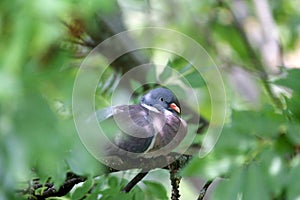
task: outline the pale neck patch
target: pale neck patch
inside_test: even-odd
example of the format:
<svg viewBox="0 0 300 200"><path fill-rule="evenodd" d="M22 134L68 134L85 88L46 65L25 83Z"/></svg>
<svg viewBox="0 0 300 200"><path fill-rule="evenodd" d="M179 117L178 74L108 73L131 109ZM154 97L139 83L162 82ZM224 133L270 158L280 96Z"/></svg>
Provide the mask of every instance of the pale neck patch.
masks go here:
<svg viewBox="0 0 300 200"><path fill-rule="evenodd" d="M161 113L158 109L152 106L147 105L143 103L141 105L149 110L153 111L154 112Z"/></svg>
<svg viewBox="0 0 300 200"><path fill-rule="evenodd" d="M151 111L158 113L163 113L161 111L160 111L156 108L152 106L150 106L146 104L142 103L141 105ZM163 109L163 112L165 115L172 115L174 114L170 111L166 109Z"/></svg>

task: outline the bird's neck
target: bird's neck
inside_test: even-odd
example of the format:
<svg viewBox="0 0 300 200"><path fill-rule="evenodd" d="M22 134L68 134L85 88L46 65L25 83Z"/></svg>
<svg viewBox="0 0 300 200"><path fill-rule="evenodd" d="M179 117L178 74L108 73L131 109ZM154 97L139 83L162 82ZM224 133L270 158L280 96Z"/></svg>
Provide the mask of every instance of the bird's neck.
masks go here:
<svg viewBox="0 0 300 200"><path fill-rule="evenodd" d="M142 106L147 109L154 112L161 113L161 111L160 111L156 108L152 106L142 103L141 102L141 106Z"/></svg>
<svg viewBox="0 0 300 200"><path fill-rule="evenodd" d="M172 115L174 114L170 111L166 109L164 109L162 108L161 110L153 106L148 105L143 103L141 103L141 107L142 106L147 109L154 112L158 113L162 113L166 115Z"/></svg>

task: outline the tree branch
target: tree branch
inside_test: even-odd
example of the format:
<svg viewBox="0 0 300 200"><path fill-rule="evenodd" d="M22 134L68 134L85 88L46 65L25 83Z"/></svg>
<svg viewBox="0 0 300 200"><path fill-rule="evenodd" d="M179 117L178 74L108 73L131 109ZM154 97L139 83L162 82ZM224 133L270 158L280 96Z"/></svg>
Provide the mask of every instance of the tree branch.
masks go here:
<svg viewBox="0 0 300 200"><path fill-rule="evenodd" d="M86 180L86 177L76 175L76 174L69 172L65 181L59 188L60 189L56 190L54 184L48 182L45 184L44 185L36 181L31 185L30 186L28 190L27 188L27 194L28 192L30 196L27 198L30 200L44 200L49 197L60 197L65 195L77 184ZM42 187L46 187L46 189L40 194L36 194L36 190Z"/></svg>
<svg viewBox="0 0 300 200"><path fill-rule="evenodd" d="M140 181L149 173L147 172L142 172L138 174L122 189L122 193L123 192L127 193L131 191L132 188Z"/></svg>
<svg viewBox="0 0 300 200"><path fill-rule="evenodd" d="M178 169L172 169L170 165L171 170L170 168L170 177L172 189L171 194L171 200L179 200L180 195L179 190L179 185L182 177L179 175L178 174Z"/></svg>
<svg viewBox="0 0 300 200"><path fill-rule="evenodd" d="M161 168L166 170L170 170L171 176L172 186L178 190L178 186L180 181L177 176L176 173L181 169L188 163L191 158L191 155L182 155L175 153L171 153L166 156L161 156L154 158L138 158L134 163L138 164L135 166L123 164L122 165L121 171L132 169L144 169L140 173L135 176L122 190L124 192L130 192L131 189L148 174L149 171L157 168L157 163L167 162L165 161L171 159L176 160L168 166ZM33 184L30 184L28 189L20 190L24 195L29 195L28 200L44 200L50 197L60 197L65 195L70 192L71 189L77 184L86 180L86 177L77 175L71 172L69 172L65 181L59 188L58 190L55 189L55 185L52 183L50 183L50 179L45 184L41 184L38 180L34 180ZM115 170L120 169L120 165L115 166L116 169L104 165L103 168L104 169L103 174L98 174L100 175L117 172L121 170ZM43 187L47 187L42 193L37 194L37 190ZM180 193L174 189L175 193ZM125 163L131 163L129 162L124 162Z"/></svg>
<svg viewBox="0 0 300 200"><path fill-rule="evenodd" d="M209 180L209 182L208 180L202 188L199 195L197 200L203 200L205 195L206 195L207 190L210 185L211 185L213 181L211 180Z"/></svg>

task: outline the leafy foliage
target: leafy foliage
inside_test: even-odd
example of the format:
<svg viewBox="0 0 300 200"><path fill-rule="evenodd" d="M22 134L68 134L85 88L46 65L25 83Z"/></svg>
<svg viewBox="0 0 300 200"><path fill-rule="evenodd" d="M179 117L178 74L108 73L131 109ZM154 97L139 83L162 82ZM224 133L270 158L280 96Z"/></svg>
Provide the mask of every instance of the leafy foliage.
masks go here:
<svg viewBox="0 0 300 200"><path fill-rule="evenodd" d="M270 81L267 67L262 60L259 49L254 47L255 40L245 40L245 30L240 28L232 13L234 1L190 1L186 2L174 1L120 1L120 7L113 1L52 0L36 1L15 1L1 0L0 5L0 134L0 199L18 199L31 196L22 189L16 197L16 188L28 188L28 180L38 179L42 183L49 181L54 184L56 189L63 183L69 171L88 177L83 183L76 185L70 193L60 199L146 199L168 199L169 194L164 180L151 181L146 180L137 185L128 195L119 191L130 181L117 175L99 176L101 169L98 163L86 150L79 140L72 118L72 90L78 67L94 44L112 35L102 23L102 15L112 15L121 7L124 14L121 18L131 28L162 25L186 34L202 45L222 70L229 101L227 120L218 142L212 152L204 158L195 157L180 174L185 177L192 176L210 179L220 177L224 178L214 191L212 199L297 199L300 195L298 184L300 176L300 100L299 69L284 69L275 81ZM149 54L151 61L163 60L168 68L158 71L153 67L145 76L150 83L158 79L165 84L173 74L172 69L179 72L184 83L196 90L200 101L198 106L190 105L191 109L209 119L211 115L211 101L206 80L197 73L192 62L175 55L169 55L154 51ZM269 5L278 29L283 54L293 53L294 49L299 47L299 2L292 0L269 1ZM133 64L130 59L117 68L112 64L105 72L96 90L95 99L98 109L107 106L118 81L128 63ZM259 30L255 7L250 1L246 1L248 17L244 25L253 31ZM234 67L251 72L251 80L258 86L254 87L244 79L233 86L231 81L239 76L231 73ZM129 85L137 91L136 103L144 91L143 85L133 79ZM253 97L252 101L258 101L255 108L245 103L247 95ZM103 56L94 60L99 67L104 67L106 62ZM200 145L205 135L197 135L194 142ZM172 37L167 40L152 42L172 45ZM179 88L178 83L170 83L170 87ZM34 193L42 193L45 187L41 187ZM203 67L210 69L204 61ZM197 129L191 124L191 131ZM183 188L191 193L191 189Z"/></svg>
<svg viewBox="0 0 300 200"><path fill-rule="evenodd" d="M183 173L189 176L195 175L211 179L217 177L225 177L225 181L221 182L213 197L217 199L235 199L237 198L250 199L254 198L261 199L283 198L281 195L288 194L288 199L292 199L299 195L290 184L290 174L295 172L299 165L299 157L298 153L300 132L298 128L299 124L298 119L291 120L285 115L276 113L273 108L268 105L258 111L239 111L233 110L231 117L231 122L226 125L218 142L210 156L201 159L196 157L187 167ZM290 70L286 78L276 81L277 84L288 86L288 83L292 83L296 79L299 70ZM287 100L287 107L294 117L295 110L289 105L289 101L294 101L293 97ZM294 84L290 84L291 88L295 88Z"/></svg>

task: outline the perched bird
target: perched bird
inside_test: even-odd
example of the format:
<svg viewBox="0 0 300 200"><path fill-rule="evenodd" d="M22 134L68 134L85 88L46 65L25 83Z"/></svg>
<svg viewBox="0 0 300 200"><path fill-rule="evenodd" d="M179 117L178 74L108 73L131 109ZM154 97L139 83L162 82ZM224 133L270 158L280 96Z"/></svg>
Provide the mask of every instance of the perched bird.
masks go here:
<svg viewBox="0 0 300 200"><path fill-rule="evenodd" d="M145 157L156 157L162 155L166 155L174 150L180 143L187 134L187 124L180 116L181 109L180 111L179 103L174 94L169 89L163 88L158 88L152 90L143 96L139 104L115 106L106 108L99 110L96 114L103 131L110 140L112 142L104 148L106 156L123 156L136 157L140 156Z"/></svg>

